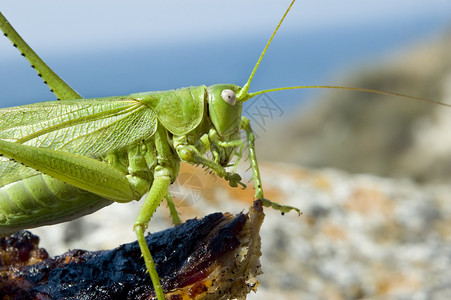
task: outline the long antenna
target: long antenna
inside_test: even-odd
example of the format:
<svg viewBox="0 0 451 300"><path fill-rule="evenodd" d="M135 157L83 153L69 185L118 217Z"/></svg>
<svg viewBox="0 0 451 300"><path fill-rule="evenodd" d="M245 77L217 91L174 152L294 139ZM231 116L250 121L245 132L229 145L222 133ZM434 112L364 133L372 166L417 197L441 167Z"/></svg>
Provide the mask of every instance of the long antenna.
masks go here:
<svg viewBox="0 0 451 300"><path fill-rule="evenodd" d="M249 88L256 71L259 66L261 61L279 28L296 0L293 0L287 9L284 14L271 36L260 56L246 83L236 95L238 101L244 102L251 98L264 93L271 92L286 90L297 89L335 89L356 91L394 96L431 103L447 107L451 107L451 104L433 100L408 95L394 92L383 91L371 89L341 86L322 86L318 85L314 86L297 86L276 88L259 91L252 93L248 93Z"/></svg>
<svg viewBox="0 0 451 300"><path fill-rule="evenodd" d="M372 89L342 86L323 86L317 85L319 86L299 86L285 87L269 89L247 94L246 100L256 96L265 93L285 90L300 89L335 89L356 91L386 95L395 96L409 99L413 100L417 100L421 101L435 104L448 107L451 107L451 104L446 103L442 102L409 95L400 93L384 91Z"/></svg>
<svg viewBox="0 0 451 300"><path fill-rule="evenodd" d="M257 62L247 82L246 83L238 93L236 97L238 101L245 101L249 98L247 94L251 82L257 69L271 42L285 18L288 13L293 5L295 1L296 0L293 0L287 9L277 26L266 45Z"/></svg>

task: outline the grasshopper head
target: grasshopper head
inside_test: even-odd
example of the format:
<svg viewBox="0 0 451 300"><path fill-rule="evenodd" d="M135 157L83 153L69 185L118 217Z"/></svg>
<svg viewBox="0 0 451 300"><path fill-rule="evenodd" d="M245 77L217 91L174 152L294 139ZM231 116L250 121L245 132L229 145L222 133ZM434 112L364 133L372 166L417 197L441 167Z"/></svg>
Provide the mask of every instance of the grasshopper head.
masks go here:
<svg viewBox="0 0 451 300"><path fill-rule="evenodd" d="M236 97L236 93L238 93L241 87L231 84L218 84L207 87L208 97L208 102L210 119L221 137L225 137L238 132L240 128L242 108L242 102L237 101Z"/></svg>
<svg viewBox="0 0 451 300"><path fill-rule="evenodd" d="M264 49L249 78L245 85L241 87L231 84L218 84L207 87L210 119L218 132L222 137L229 137L239 132L241 124L241 120L242 106L244 102L255 96L272 90L261 91L254 93L248 93L249 87L253 77L265 53L273 38L288 12L294 3L295 0L293 0L283 16Z"/></svg>

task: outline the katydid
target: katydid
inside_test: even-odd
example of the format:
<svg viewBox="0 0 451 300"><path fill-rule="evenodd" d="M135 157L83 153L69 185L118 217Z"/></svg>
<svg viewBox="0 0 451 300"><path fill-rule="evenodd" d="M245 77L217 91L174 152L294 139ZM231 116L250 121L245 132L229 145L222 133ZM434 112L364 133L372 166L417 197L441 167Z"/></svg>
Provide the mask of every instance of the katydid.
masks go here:
<svg viewBox="0 0 451 300"><path fill-rule="evenodd" d="M114 202L127 202L138 200L148 193L133 227L158 299L163 300L164 296L150 251L145 243L144 233L154 212L164 198L168 201L171 215L175 224L180 221L168 191L170 184L176 180L181 161L206 167L228 182L232 187L245 186L238 174L226 169L236 154L238 163L244 145L240 132L245 131L255 189L255 199L261 200L264 206L273 208L283 213L293 210L300 213L299 209L274 203L264 197L255 151L254 136L249 120L241 115L243 102L263 93L292 89L315 88L335 88L387 94L422 100L416 97L367 89L327 86L299 86L278 88L249 93L250 83L269 45L293 4L293 0L269 40L243 88L232 84L191 87L167 91L138 93L125 96L84 99L54 73L19 36L0 13L0 27L4 33L27 59L60 100L0 109L0 234L8 234L18 230L67 221L93 212Z"/></svg>

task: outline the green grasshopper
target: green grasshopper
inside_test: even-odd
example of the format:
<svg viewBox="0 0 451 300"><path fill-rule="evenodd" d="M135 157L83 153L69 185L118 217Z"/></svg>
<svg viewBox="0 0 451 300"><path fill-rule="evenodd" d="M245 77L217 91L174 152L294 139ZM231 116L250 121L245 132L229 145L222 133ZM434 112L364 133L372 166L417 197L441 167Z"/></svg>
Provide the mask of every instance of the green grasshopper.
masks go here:
<svg viewBox="0 0 451 300"><path fill-rule="evenodd" d="M204 166L226 180L231 187L245 186L239 174L227 170L235 154L237 164L244 146L241 136L241 130L245 131L255 189L255 199L261 200L264 206L271 207L284 213L294 210L300 213L298 208L281 205L264 198L254 144L255 138L249 120L241 115L243 102L264 93L292 89L315 88L330 88L362 91L400 96L420 100L424 99L394 93L358 88L327 86L300 86L276 88L249 93L250 83L268 47L294 2L293 0L271 36L248 79L243 87L231 84L191 87L166 91L137 93L126 96L84 99L52 71L27 44L0 13L0 27L4 33L32 65L57 97L63 101L51 101L15 107L0 109L0 235L5 235L23 229L64 222L96 211L114 202L128 202L141 199L147 192L144 202L133 227L147 268L159 300L164 299L164 293L150 252L144 238L144 233L153 214L163 199L166 198L174 225L181 222L168 190L170 185L176 180L181 162Z"/></svg>

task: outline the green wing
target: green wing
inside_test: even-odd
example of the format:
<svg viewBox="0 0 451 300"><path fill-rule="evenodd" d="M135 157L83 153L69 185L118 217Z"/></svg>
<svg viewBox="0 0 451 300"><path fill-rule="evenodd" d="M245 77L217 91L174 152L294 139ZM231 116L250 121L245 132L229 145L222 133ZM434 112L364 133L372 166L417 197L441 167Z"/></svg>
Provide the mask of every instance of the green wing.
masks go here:
<svg viewBox="0 0 451 300"><path fill-rule="evenodd" d="M87 99L45 102L3 109L0 110L0 140L20 143L26 145L53 149L82 155L94 158L101 157L113 151L119 151L138 141L149 139L156 132L157 120L155 113L145 105L128 97L106 97L108 98ZM10 160L5 157L0 157L0 187L8 184L40 173L30 168Z"/></svg>
<svg viewBox="0 0 451 300"><path fill-rule="evenodd" d="M183 135L197 127L203 118L206 93L206 86L199 86L197 87L191 87L159 92L150 92L131 94L130 96L145 104L147 106L154 110L159 120L164 126L168 130L175 135Z"/></svg>

